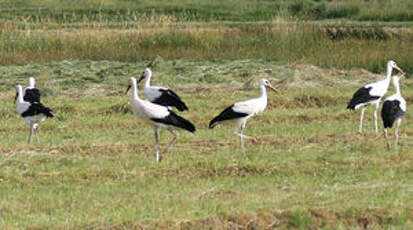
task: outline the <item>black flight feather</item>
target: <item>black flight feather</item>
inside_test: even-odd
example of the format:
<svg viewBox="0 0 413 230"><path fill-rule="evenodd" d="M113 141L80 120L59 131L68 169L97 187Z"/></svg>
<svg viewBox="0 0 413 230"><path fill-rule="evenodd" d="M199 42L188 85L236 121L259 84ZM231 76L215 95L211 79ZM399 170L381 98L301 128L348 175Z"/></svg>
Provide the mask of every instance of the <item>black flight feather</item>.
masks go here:
<svg viewBox="0 0 413 230"><path fill-rule="evenodd" d="M180 111L188 110L188 108L185 104L176 93L169 89L161 89L158 91L160 91L162 95L155 100L151 102L157 104L164 106L171 106L175 107Z"/></svg>
<svg viewBox="0 0 413 230"><path fill-rule="evenodd" d="M347 109L349 109L354 110L357 105L378 99L381 97L379 96L373 96L369 93L372 88L373 87L367 87L369 88L363 87L362 87L355 92L352 98L348 104Z"/></svg>
<svg viewBox="0 0 413 230"><path fill-rule="evenodd" d="M40 102L40 91L36 88L29 88L31 89L26 89L23 97L24 101L32 103L35 102Z"/></svg>
<svg viewBox="0 0 413 230"><path fill-rule="evenodd" d="M234 111L233 108L234 104L233 104L220 113L220 114L210 121L209 128L214 128L217 124L217 122L228 120L235 119L247 116L249 115L246 113L242 113Z"/></svg>
<svg viewBox="0 0 413 230"><path fill-rule="evenodd" d="M170 114L167 116L163 118L158 119L154 118L151 118L152 121L158 122L163 124L170 125L184 129L190 132L195 132L196 130L195 126L189 121L182 117L181 117L173 112L172 110L168 110Z"/></svg>
<svg viewBox="0 0 413 230"><path fill-rule="evenodd" d="M400 107L400 101L396 100L390 101L388 100L383 103L381 114L384 126L384 128L391 128L396 119L397 119L403 116L406 113Z"/></svg>
<svg viewBox="0 0 413 230"><path fill-rule="evenodd" d="M52 111L51 109L38 102L33 102L35 103L31 103L31 104L27 110L20 115L23 117L25 117L38 115L42 114L46 116L47 117L51 117L55 116L51 113Z"/></svg>

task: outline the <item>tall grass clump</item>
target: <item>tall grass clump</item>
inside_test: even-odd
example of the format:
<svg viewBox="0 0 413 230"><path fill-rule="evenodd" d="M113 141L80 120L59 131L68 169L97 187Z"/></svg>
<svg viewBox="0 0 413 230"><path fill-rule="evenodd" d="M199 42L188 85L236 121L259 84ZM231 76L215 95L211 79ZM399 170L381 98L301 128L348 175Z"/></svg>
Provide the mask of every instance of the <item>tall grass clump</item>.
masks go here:
<svg viewBox="0 0 413 230"><path fill-rule="evenodd" d="M291 14L297 17L302 18L317 19L321 19L326 10L326 4L323 2L317 2L310 0L296 0L295 2L291 3L288 7L289 10Z"/></svg>
<svg viewBox="0 0 413 230"><path fill-rule="evenodd" d="M358 5L354 4L349 4L343 3L345 4L336 4L338 5L328 7L324 13L323 11L323 18L333 19L334 18L352 18L357 15L358 15L360 11L360 7Z"/></svg>
<svg viewBox="0 0 413 230"><path fill-rule="evenodd" d="M343 18L355 20L382 21L411 21L413 4L409 1L397 0L388 1L340 0L321 0L261 1L238 0L234 1L200 0L195 3L187 0L155 1L144 0L140 1L128 1L116 0L94 1L39 1L33 0L21 1L5 0L0 3L0 19L28 23L56 23L61 24L87 22L139 22L148 17L158 17L162 15L169 17L173 17L186 22L195 21L199 22L216 21L231 21L246 22L267 21L274 17L281 15L297 17L301 19L320 19Z"/></svg>
<svg viewBox="0 0 413 230"><path fill-rule="evenodd" d="M14 29L0 33L0 63L4 64L58 61L68 59L116 60L127 61L149 60L159 56L167 60L178 59L203 60L256 58L289 62L311 63L328 67L344 68L361 67L371 70L375 70L374 63L383 63L389 59L401 60L408 66L412 66L412 40L407 37L401 40L392 37L382 30L354 30L344 31L336 30L335 35L330 30L311 24L299 22L282 22L273 24L257 24L229 27L223 24L219 24L218 28L191 27L185 28L167 27L155 29L136 29L122 30L100 29L79 29L72 32L61 30L50 30L46 32L42 30L25 31Z"/></svg>

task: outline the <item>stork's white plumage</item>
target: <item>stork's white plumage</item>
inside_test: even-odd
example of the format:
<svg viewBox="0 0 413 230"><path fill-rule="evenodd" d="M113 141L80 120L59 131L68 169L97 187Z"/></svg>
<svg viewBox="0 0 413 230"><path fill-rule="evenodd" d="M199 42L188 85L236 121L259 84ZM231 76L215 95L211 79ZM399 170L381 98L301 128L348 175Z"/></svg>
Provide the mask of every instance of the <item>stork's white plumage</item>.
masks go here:
<svg viewBox="0 0 413 230"><path fill-rule="evenodd" d="M387 140L387 146L390 150L390 139L388 138L387 129L392 127L394 122L396 122L395 137L395 145L397 148L399 136L398 133L400 124L404 115L405 115L407 107L406 100L402 97L400 88L399 83L399 77L394 75L393 80L393 84L396 90L396 93L386 98L384 101L381 113L382 118L384 126L384 133Z"/></svg>
<svg viewBox="0 0 413 230"><path fill-rule="evenodd" d="M167 107L155 104L147 100L143 100L138 97L138 92L137 83L136 79L132 77L129 81L129 86L126 92L132 87L132 93L131 102L130 102L134 115L143 119L152 124L154 128L155 139L156 145L155 144L156 152L156 161L160 162L162 158L162 155L166 153L168 149L175 141L178 137L178 134L175 130L178 128L186 130L190 132L195 132L195 128L193 124L187 120L179 116L169 109ZM163 128L175 135L162 154L159 153L159 139L158 141L159 128Z"/></svg>
<svg viewBox="0 0 413 230"><path fill-rule="evenodd" d="M35 79L32 77L30 77L29 80L29 86L24 89L23 92L23 97L24 101L32 103L35 102L40 102L40 92L35 86ZM16 91L15 102L17 99L17 93Z"/></svg>
<svg viewBox="0 0 413 230"><path fill-rule="evenodd" d="M53 117L53 115L50 108L46 107L42 104L39 102L33 102L31 103L24 100L23 95L23 91L21 85L17 85L16 87L17 97L17 110L18 114L22 116L26 123L29 124L30 128L29 138L28 139L28 143L30 143L33 132L37 138L37 139L39 143L39 139L37 133L38 128L40 123L44 121L47 117Z"/></svg>
<svg viewBox="0 0 413 230"><path fill-rule="evenodd" d="M359 129L359 133L362 133L362 129L363 123L364 113L367 108L367 106L371 105L375 106L374 116L375 130L377 134L378 128L377 113L381 99L387 92L390 82L393 68L397 69L399 72L404 73L397 65L395 61L390 60L387 64L387 73L386 78L380 81L374 83L368 84L361 88L356 91L348 104L347 109L355 110L362 107Z"/></svg>
<svg viewBox="0 0 413 230"><path fill-rule="evenodd" d="M245 129L246 125L248 119L256 114L260 113L264 111L267 105L267 96L266 87L273 90L273 91L278 92L275 88L271 86L270 82L266 79L260 79L259 84L261 91L261 96L257 98L252 99L245 101L235 103L228 107L217 116L210 121L209 128L213 128L219 123L227 121L236 120L237 124L234 134L238 135L240 138L241 148L244 149L244 144L243 139L249 137L243 134L243 130Z"/></svg>
<svg viewBox="0 0 413 230"><path fill-rule="evenodd" d="M138 81L138 84L143 80L145 79L144 90L144 92L146 99L153 103L164 106L172 107L176 107L179 111L189 110L185 104L176 93L169 89L168 88L151 86L150 84L152 73L153 72L149 69L151 68L146 68L144 72L142 74Z"/></svg>

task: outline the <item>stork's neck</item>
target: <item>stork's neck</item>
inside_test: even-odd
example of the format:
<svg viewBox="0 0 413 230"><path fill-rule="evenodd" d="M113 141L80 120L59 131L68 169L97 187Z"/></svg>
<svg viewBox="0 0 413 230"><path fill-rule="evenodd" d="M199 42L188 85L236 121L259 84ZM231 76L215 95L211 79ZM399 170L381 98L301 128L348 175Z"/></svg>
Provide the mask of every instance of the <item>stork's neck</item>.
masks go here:
<svg viewBox="0 0 413 230"><path fill-rule="evenodd" d="M34 88L35 86L35 82L34 78L29 78L29 88Z"/></svg>
<svg viewBox="0 0 413 230"><path fill-rule="evenodd" d="M394 81L394 86L396 90L396 95L401 96L401 92L400 88L399 83L398 81Z"/></svg>
<svg viewBox="0 0 413 230"><path fill-rule="evenodd" d="M149 73L148 74L146 77L145 82L145 87L150 87L150 85L151 75L153 74Z"/></svg>
<svg viewBox="0 0 413 230"><path fill-rule="evenodd" d="M136 82L135 80L132 84L132 100L140 100L140 98L138 96L138 91Z"/></svg>
<svg viewBox="0 0 413 230"><path fill-rule="evenodd" d="M386 83L387 81L389 85L390 83L391 78L393 67L392 66L388 66L387 68L387 72L385 80L386 80Z"/></svg>
<svg viewBox="0 0 413 230"><path fill-rule="evenodd" d="M263 85L260 86L261 91L261 95L260 98L263 98L265 101L267 98L267 91L265 86Z"/></svg>
<svg viewBox="0 0 413 230"><path fill-rule="evenodd" d="M24 101L23 97L22 88L20 85L19 87L17 87L18 98L17 99L19 103L23 103Z"/></svg>

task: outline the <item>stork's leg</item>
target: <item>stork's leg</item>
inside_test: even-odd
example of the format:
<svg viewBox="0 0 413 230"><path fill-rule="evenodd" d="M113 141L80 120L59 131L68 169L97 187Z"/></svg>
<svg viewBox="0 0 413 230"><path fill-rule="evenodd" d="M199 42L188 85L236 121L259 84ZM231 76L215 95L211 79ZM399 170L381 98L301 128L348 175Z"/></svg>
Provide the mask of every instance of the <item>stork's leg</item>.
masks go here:
<svg viewBox="0 0 413 230"><path fill-rule="evenodd" d="M399 127L401 122L401 118L398 118L397 121L395 132L395 144L396 148L397 148L399 140Z"/></svg>
<svg viewBox="0 0 413 230"><path fill-rule="evenodd" d="M390 140L388 137L388 135L387 128L384 129L384 134L387 144L387 148L389 151L391 147Z"/></svg>
<svg viewBox="0 0 413 230"><path fill-rule="evenodd" d="M178 138L179 137L179 133L175 131L172 129L167 129L168 131L172 133L174 137L173 138L163 152L163 154L166 154L168 150L172 145Z"/></svg>
<svg viewBox="0 0 413 230"><path fill-rule="evenodd" d="M238 123L237 127L234 132L234 134L238 135L240 137L240 141L241 147L244 151L245 148L244 147L244 138L256 140L254 137L251 137L243 134L244 129L245 129L247 122L246 118L245 120L239 120Z"/></svg>
<svg viewBox="0 0 413 230"><path fill-rule="evenodd" d="M359 132L361 135L362 131L363 124L364 112L365 114L366 107L363 107L361 111L360 123L359 128Z"/></svg>
<svg viewBox="0 0 413 230"><path fill-rule="evenodd" d="M240 130L239 134L240 138L240 142L242 150L245 150L244 141L244 137L245 137L247 136L243 135L243 131L245 128L245 123L244 121L241 125L239 130Z"/></svg>
<svg viewBox="0 0 413 230"><path fill-rule="evenodd" d="M32 135L33 133L33 125L34 127L33 123L30 123L30 131L27 143L30 144Z"/></svg>
<svg viewBox="0 0 413 230"><path fill-rule="evenodd" d="M161 157L159 153L159 136L158 127L155 126L154 129L155 142L156 156L156 161L159 162L161 161Z"/></svg>
<svg viewBox="0 0 413 230"><path fill-rule="evenodd" d="M34 137L35 136L38 143L40 143L40 138L39 140L38 132L39 124L34 124L33 126L34 130L33 128Z"/></svg>
<svg viewBox="0 0 413 230"><path fill-rule="evenodd" d="M243 125L245 129L245 127L244 120L240 119L239 119L237 123L237 125L234 131L234 134L238 135L240 138L240 145L242 150L246 149L244 147L244 143L243 138L244 140L245 135L242 134L243 129Z"/></svg>
<svg viewBox="0 0 413 230"><path fill-rule="evenodd" d="M378 132L378 119L377 114L379 107L379 103L376 103L375 106L374 117L375 129L376 135Z"/></svg>

